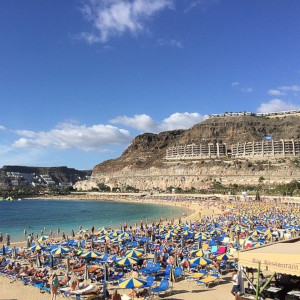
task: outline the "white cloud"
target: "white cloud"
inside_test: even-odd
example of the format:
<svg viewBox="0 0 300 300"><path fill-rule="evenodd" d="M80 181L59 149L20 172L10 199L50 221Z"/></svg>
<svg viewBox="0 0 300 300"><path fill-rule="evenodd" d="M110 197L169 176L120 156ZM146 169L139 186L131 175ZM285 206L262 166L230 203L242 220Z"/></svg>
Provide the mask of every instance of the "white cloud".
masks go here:
<svg viewBox="0 0 300 300"><path fill-rule="evenodd" d="M293 85L289 86L282 86L277 88L284 91L288 91L299 92L300 90L300 86L298 85Z"/></svg>
<svg viewBox="0 0 300 300"><path fill-rule="evenodd" d="M182 50L183 46L182 43L180 41L173 39L168 40L164 39L158 39L157 43L158 43L159 46L165 46L174 47L181 48Z"/></svg>
<svg viewBox="0 0 300 300"><path fill-rule="evenodd" d="M84 39L89 43L101 42L103 43L107 42L109 38L121 35L128 32L134 35L147 30L146 24L149 19L162 10L173 8L173 0L89 0L81 9L81 11L85 17L93 26L93 32L84 32L80 34L80 37Z"/></svg>
<svg viewBox="0 0 300 300"><path fill-rule="evenodd" d="M238 82L232 82L231 84L231 88L232 86L233 88L238 86L241 84Z"/></svg>
<svg viewBox="0 0 300 300"><path fill-rule="evenodd" d="M1 124L0 126L0 130L4 130L3 131L7 129L3 126Z"/></svg>
<svg viewBox="0 0 300 300"><path fill-rule="evenodd" d="M262 113L277 112L283 111L294 110L300 109L300 105L296 105L291 103L285 102L279 99L273 99L268 102L264 103L261 104L257 110L257 111Z"/></svg>
<svg viewBox="0 0 300 300"><path fill-rule="evenodd" d="M250 88L241 88L241 91L245 93L252 93L253 91L253 89L249 87Z"/></svg>
<svg viewBox="0 0 300 300"><path fill-rule="evenodd" d="M163 119L162 122L158 122L153 119L149 116L145 114L138 115L132 116L134 117L120 116L109 121L114 124L121 124L130 127L134 128L142 132L151 132L156 133L164 131L179 129L187 129L200 122L204 120L207 116L200 115L199 113L190 113L184 112L186 113L175 113L171 115L167 118Z"/></svg>
<svg viewBox="0 0 300 300"><path fill-rule="evenodd" d="M286 94L277 89L271 89L269 90L268 91L269 96L270 95L277 96L285 95Z"/></svg>
<svg viewBox="0 0 300 300"><path fill-rule="evenodd" d="M200 6L202 10L202 12L206 12L207 8L208 5L211 4L216 3L219 1L217 0L188 0L189 4L187 8L185 9L185 13L186 13L195 8Z"/></svg>
<svg viewBox="0 0 300 300"><path fill-rule="evenodd" d="M19 148L52 148L65 149L74 148L86 151L103 151L102 147L105 145L128 144L131 139L129 131L112 126L99 124L88 127L85 125L81 125L70 123L63 123L49 131L39 131L17 130L13 132L21 137L13 143L13 146Z"/></svg>

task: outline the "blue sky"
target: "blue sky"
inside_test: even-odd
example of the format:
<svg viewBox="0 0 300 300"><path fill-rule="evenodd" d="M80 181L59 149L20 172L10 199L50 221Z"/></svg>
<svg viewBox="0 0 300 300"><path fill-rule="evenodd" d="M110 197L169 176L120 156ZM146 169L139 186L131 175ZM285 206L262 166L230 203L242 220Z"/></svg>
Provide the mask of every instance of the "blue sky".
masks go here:
<svg viewBox="0 0 300 300"><path fill-rule="evenodd" d="M300 2L296 0L244 0L88 0L84 1L68 0L39 1L35 0L0 0L0 95L1 107L0 130L0 166L10 164L45 166L65 165L81 169L89 169L104 160L118 157L136 135L146 132L158 132L181 128L188 128L201 121L209 114L230 111L268 112L300 108Z"/></svg>

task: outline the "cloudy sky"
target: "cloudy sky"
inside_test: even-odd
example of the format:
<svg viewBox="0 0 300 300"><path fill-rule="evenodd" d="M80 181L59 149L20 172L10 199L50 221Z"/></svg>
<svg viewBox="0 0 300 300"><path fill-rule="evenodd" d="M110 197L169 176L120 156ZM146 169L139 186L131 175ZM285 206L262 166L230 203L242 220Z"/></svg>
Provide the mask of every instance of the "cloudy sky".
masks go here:
<svg viewBox="0 0 300 300"><path fill-rule="evenodd" d="M146 132L158 132L175 129L188 128L201 121L209 114L230 111L268 112L295 109L300 109L300 1L296 0L124 0L66 0L38 1L10 0L0 2L0 96L1 106L0 129L0 166L10 164L45 166L65 165L81 169L89 169L104 160L118 157L136 135Z"/></svg>

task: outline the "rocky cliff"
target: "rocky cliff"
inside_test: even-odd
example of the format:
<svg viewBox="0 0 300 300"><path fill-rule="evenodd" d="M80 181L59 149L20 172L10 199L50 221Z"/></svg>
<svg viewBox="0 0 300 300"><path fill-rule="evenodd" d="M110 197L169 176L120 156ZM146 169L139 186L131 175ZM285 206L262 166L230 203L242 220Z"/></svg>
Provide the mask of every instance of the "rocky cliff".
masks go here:
<svg viewBox="0 0 300 300"><path fill-rule="evenodd" d="M197 143L226 143L229 148L232 144L253 141L259 141L264 139L266 135L272 136L274 140L287 139L300 139L300 116L296 115L292 116L287 115L283 117L244 116L226 117L213 117L198 124L187 130L178 130L154 134L148 133L137 136L119 158L103 162L93 168L92 177L89 181L80 182L75 186L79 189L89 189L99 183L104 183L112 187L121 187L129 185L142 190L157 189L164 189L169 186L185 188L200 188L209 187L214 178L222 183L257 184L260 176L267 178L272 173L270 180L274 183L281 182L288 182L294 179L300 179L299 161L295 158L282 158L273 161L269 164L265 161L259 161L226 159L220 160L213 159L209 160L179 161L167 162L165 158L167 148L175 145Z"/></svg>
<svg viewBox="0 0 300 300"><path fill-rule="evenodd" d="M30 174L34 173L37 175L50 175L56 184L67 182L76 182L83 179L87 176L91 175L91 170L77 170L73 168L69 168L65 166L53 167L37 167L19 166L7 165L0 169L0 185L5 186L10 184L10 180L7 176L7 172L14 172Z"/></svg>

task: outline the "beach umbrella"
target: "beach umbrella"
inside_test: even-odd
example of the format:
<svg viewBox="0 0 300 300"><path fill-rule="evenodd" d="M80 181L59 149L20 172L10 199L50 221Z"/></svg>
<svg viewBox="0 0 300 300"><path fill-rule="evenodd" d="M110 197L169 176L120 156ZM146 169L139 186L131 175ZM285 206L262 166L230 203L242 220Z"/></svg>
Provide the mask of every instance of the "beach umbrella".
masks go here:
<svg viewBox="0 0 300 300"><path fill-rule="evenodd" d="M207 244L202 244L202 249L204 250L208 250L209 249L209 245Z"/></svg>
<svg viewBox="0 0 300 300"><path fill-rule="evenodd" d="M113 233L112 231L109 235L110 238L114 238L118 236L118 234L115 230Z"/></svg>
<svg viewBox="0 0 300 300"><path fill-rule="evenodd" d="M220 230L214 229L215 230L211 230L210 233L212 235L220 235L222 232Z"/></svg>
<svg viewBox="0 0 300 300"><path fill-rule="evenodd" d="M168 232L165 236L165 239L168 239L174 237L176 234L173 232L172 231Z"/></svg>
<svg viewBox="0 0 300 300"><path fill-rule="evenodd" d="M104 235L108 234L108 232L105 227L100 228L98 229L98 233Z"/></svg>
<svg viewBox="0 0 300 300"><path fill-rule="evenodd" d="M119 287L122 288L127 289L140 288L146 285L147 283L147 282L138 278L129 278L124 280L119 283Z"/></svg>
<svg viewBox="0 0 300 300"><path fill-rule="evenodd" d="M127 239L131 236L127 233L125 232L119 235L119 237L123 239Z"/></svg>
<svg viewBox="0 0 300 300"><path fill-rule="evenodd" d="M123 242L123 239L119 237L117 237L111 240L112 243L116 243Z"/></svg>
<svg viewBox="0 0 300 300"><path fill-rule="evenodd" d="M53 255L59 255L70 252L70 249L65 247L59 247L51 251Z"/></svg>
<svg viewBox="0 0 300 300"><path fill-rule="evenodd" d="M129 265L136 264L137 262L137 260L133 258L129 257L125 257L125 258L118 259L116 260L117 264L122 265Z"/></svg>
<svg viewBox="0 0 300 300"><path fill-rule="evenodd" d="M137 258L143 255L144 252L143 249L134 249L127 251L125 254L126 257L130 257Z"/></svg>
<svg viewBox="0 0 300 300"><path fill-rule="evenodd" d="M33 245L33 246L29 248L29 250L34 251L38 251L42 249L40 245L37 244Z"/></svg>
<svg viewBox="0 0 300 300"><path fill-rule="evenodd" d="M200 257L200 256L204 256L203 250L201 249L197 249L199 250L194 250L190 251L190 254L193 255Z"/></svg>
<svg viewBox="0 0 300 300"><path fill-rule="evenodd" d="M195 237L194 237L196 240L201 239L203 241L207 240L208 238L207 234L202 232L195 234Z"/></svg>
<svg viewBox="0 0 300 300"><path fill-rule="evenodd" d="M98 253L93 251L89 251L89 252L82 254L81 257L86 258L99 258L102 256Z"/></svg>
<svg viewBox="0 0 300 300"><path fill-rule="evenodd" d="M48 235L44 235L42 236L38 239L39 244L40 243L41 243L50 238L49 237Z"/></svg>
<svg viewBox="0 0 300 300"><path fill-rule="evenodd" d="M41 266L41 262L38 254L37 254L35 263L36 267L40 268Z"/></svg>
<svg viewBox="0 0 300 300"><path fill-rule="evenodd" d="M74 239L75 235L75 234L73 229L72 228L71 234Z"/></svg>
<svg viewBox="0 0 300 300"><path fill-rule="evenodd" d="M211 263L211 261L205 258L201 257L196 257L198 258L190 259L189 261L191 265L199 265L204 266L210 263Z"/></svg>
<svg viewBox="0 0 300 300"><path fill-rule="evenodd" d="M103 241L104 239L105 242L110 241L110 240L109 236L103 236L98 239L101 241Z"/></svg>
<svg viewBox="0 0 300 300"><path fill-rule="evenodd" d="M226 254L227 253L223 254L222 254L216 257L217 260L222 260L226 261L230 260L234 260L234 257L231 256Z"/></svg>

